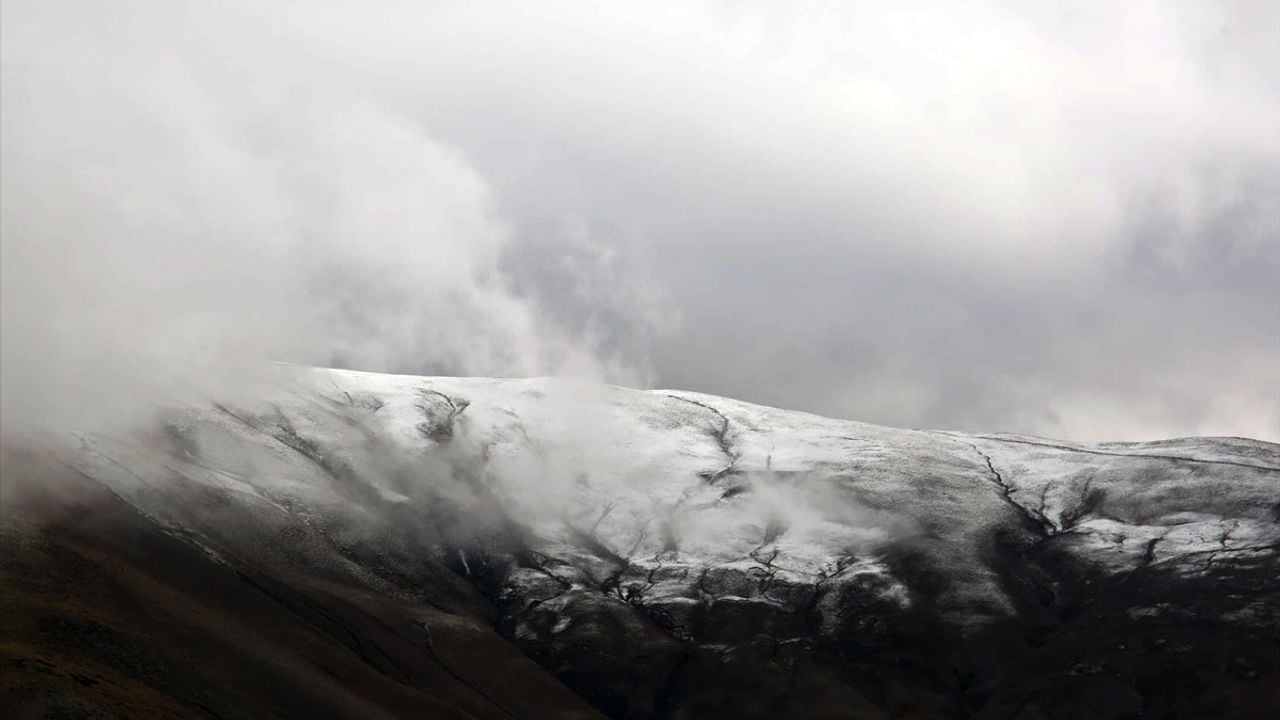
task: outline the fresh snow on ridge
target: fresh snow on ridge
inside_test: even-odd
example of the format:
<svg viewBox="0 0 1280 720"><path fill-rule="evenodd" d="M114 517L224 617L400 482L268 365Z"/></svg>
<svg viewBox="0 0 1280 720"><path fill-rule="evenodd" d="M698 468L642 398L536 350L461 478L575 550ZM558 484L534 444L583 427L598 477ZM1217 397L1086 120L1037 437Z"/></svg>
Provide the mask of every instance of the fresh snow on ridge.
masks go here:
<svg viewBox="0 0 1280 720"><path fill-rule="evenodd" d="M1197 572L1223 553L1245 553L1280 541L1280 448L1266 443L1235 439L1190 439L1156 443L1079 444L1024 437L897 429L833 419L683 391L642 391L548 379L427 378L281 366L251 402L217 403L170 409L152 434L85 435L59 453L69 463L166 524L182 528L196 487L260 511L375 533L394 517L450 525L434 536L430 551L458 558L463 573L514 523L534 562L513 569L505 581L510 592L536 594L582 588L682 618L709 598L794 608L842 585L906 608L914 595L892 568L891 548L924 552L947 581L937 604L958 623L981 623L1011 611L996 571L983 557L993 526L1031 543L1050 542L1107 574L1178 560L1180 571Z"/></svg>

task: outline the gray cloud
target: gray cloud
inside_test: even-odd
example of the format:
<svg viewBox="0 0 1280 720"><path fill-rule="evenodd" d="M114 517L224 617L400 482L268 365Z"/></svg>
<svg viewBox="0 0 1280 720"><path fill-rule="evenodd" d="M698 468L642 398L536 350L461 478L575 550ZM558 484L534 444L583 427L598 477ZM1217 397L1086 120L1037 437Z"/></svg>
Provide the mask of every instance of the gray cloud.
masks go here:
<svg viewBox="0 0 1280 720"><path fill-rule="evenodd" d="M4 26L4 394L54 394L109 354L125 375L260 356L387 370L487 374L572 373L632 384L675 386L875 422L1102 439L1224 433L1280 440L1280 12L1264 3L1127 3L1123 6L922 2L869 11L826 4L557 4L132 3L108 10L86 2L7 3Z"/></svg>

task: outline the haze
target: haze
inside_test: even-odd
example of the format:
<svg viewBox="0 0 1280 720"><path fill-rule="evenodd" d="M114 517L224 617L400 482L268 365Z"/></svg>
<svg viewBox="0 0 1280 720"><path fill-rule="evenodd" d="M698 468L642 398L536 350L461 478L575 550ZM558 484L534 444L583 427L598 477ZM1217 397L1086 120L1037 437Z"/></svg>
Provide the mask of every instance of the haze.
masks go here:
<svg viewBox="0 0 1280 720"><path fill-rule="evenodd" d="M1280 4L1256 2L990 3L908 2L861 8L841 3L298 3L6 0L0 24L3 67L2 390L5 422L69 423L92 413L121 414L177 387L271 360L421 374L570 376L640 387L676 387L875 423L1095 440L1232 434L1280 442Z"/></svg>

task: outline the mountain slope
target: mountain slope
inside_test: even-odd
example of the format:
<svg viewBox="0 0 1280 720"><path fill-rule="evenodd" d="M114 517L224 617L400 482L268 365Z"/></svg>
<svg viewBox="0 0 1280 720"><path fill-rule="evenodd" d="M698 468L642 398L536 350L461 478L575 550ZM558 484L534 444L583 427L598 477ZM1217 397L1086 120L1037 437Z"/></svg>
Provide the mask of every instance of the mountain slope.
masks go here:
<svg viewBox="0 0 1280 720"><path fill-rule="evenodd" d="M280 367L248 400L192 402L135 431L10 442L5 451L3 537L4 700L17 716L288 717L973 717L992 718L1259 717L1280 715L1280 567L1280 447L1236 438L1082 445L1026 437L903 430L835 420L686 392L629 390L552 381L404 377Z"/></svg>

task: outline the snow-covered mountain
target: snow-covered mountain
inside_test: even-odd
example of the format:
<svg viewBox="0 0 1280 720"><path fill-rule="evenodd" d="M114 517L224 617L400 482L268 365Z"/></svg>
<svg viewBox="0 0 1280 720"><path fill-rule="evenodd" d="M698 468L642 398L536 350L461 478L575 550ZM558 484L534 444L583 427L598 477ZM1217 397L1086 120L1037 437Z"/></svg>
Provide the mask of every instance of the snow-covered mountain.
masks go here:
<svg viewBox="0 0 1280 720"><path fill-rule="evenodd" d="M893 429L677 391L640 391L559 381L426 378L280 366L257 392L167 409L143 429L8 442L3 487L5 705L37 717L96 713L102 717L563 717L1116 718L1280 716L1280 446L1245 439L1195 438L1146 443L1077 444L1022 436Z"/></svg>

